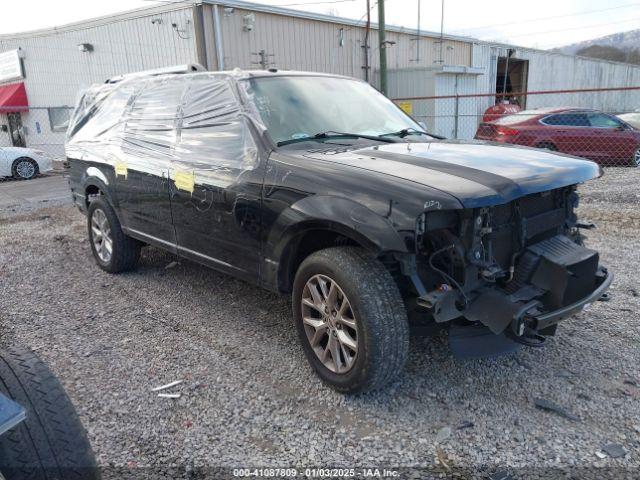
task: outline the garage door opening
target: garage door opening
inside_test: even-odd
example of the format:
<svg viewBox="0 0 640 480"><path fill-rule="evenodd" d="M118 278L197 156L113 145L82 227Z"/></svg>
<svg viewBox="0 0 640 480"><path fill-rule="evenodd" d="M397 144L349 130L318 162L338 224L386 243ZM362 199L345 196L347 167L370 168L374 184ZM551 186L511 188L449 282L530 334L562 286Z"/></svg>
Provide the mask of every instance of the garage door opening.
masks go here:
<svg viewBox="0 0 640 480"><path fill-rule="evenodd" d="M501 94L521 93L527 91L528 67L529 61L514 58L510 56L498 57L496 83L496 93ZM498 97L498 101L505 100L509 100L509 103L517 103L522 109L526 109L526 95L508 95L504 97Z"/></svg>

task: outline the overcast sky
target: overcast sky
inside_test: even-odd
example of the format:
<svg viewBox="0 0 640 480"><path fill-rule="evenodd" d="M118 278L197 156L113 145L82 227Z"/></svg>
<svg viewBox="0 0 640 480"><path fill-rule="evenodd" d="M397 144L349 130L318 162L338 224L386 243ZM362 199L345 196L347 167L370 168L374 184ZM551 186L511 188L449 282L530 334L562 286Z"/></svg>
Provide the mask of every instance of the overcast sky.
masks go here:
<svg viewBox="0 0 640 480"><path fill-rule="evenodd" d="M540 48L549 48L623 31L640 28L640 1L619 0L445 0L444 17L444 33L473 36L482 39L499 41ZM9 33L54 26L112 13L164 2L137 0L66 0L62 2L47 0L30 0L21 2L5 2L0 19L0 33ZM364 17L366 10L366 0L328 0L322 3L316 0L255 0L256 3L265 3L359 19ZM416 28L418 0L386 0L387 24ZM441 0L421 0L421 29L440 32ZM377 5L372 8L372 20L377 20ZM375 6L376 0L371 0L371 4Z"/></svg>

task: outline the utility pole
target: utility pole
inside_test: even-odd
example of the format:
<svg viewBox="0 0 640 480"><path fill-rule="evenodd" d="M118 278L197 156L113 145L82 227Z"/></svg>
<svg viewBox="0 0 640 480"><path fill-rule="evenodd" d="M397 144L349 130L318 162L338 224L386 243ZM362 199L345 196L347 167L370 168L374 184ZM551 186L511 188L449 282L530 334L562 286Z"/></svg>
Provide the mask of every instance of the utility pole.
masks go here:
<svg viewBox="0 0 640 480"><path fill-rule="evenodd" d="M416 57L414 61L420 62L420 51L421 29L421 0L417 0L418 5L417 6L417 34L415 39L416 45Z"/></svg>
<svg viewBox="0 0 640 480"><path fill-rule="evenodd" d="M380 67L380 89L383 94L387 96L387 60L386 51L387 45L385 37L385 13L384 0L378 0L378 25L379 45Z"/></svg>
<svg viewBox="0 0 640 480"><path fill-rule="evenodd" d="M364 51L365 55L364 59L365 79L370 84L369 72L370 68L369 53L369 41L370 35L371 15L371 11L370 0L366 0L366 6L367 10L366 15L367 20L366 21L365 33L364 46Z"/></svg>
<svg viewBox="0 0 640 480"><path fill-rule="evenodd" d="M439 59L438 61L440 64L444 64L443 51L443 46L444 40L443 36L444 28L444 16L445 0L441 0L441 21L440 36L439 55Z"/></svg>

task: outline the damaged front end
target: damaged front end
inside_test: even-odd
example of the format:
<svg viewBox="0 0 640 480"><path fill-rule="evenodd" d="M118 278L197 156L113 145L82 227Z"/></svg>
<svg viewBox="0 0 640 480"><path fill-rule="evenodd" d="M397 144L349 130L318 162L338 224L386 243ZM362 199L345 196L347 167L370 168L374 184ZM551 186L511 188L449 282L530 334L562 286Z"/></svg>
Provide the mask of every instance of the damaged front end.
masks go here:
<svg viewBox="0 0 640 480"><path fill-rule="evenodd" d="M578 223L574 210L579 202L574 186L524 196L507 204L483 208L448 211L429 211L420 216L416 227L417 275L418 304L436 323L451 322L450 339L454 353L463 356L480 356L513 350L518 345L540 346L546 337L554 334L558 323L602 297L612 281L612 276L599 262L599 253L584 246L581 229L594 227Z"/></svg>

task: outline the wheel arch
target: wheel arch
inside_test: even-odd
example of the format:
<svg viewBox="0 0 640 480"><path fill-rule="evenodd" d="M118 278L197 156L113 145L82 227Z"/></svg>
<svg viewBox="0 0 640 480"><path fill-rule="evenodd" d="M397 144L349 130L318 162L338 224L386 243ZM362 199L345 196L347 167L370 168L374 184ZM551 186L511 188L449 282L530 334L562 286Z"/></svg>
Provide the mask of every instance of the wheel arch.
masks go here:
<svg viewBox="0 0 640 480"><path fill-rule="evenodd" d="M408 252L404 237L394 227L389 220L358 203L348 199L319 196L305 198L293 205L279 216L279 220L271 230L267 244L266 260L264 281L265 285L281 292L290 292L294 277L298 267L307 256L321 249L336 246L352 245L361 247L375 256L380 256L386 252Z"/></svg>
<svg viewBox="0 0 640 480"><path fill-rule="evenodd" d="M102 195L108 200L111 205L115 207L114 200L108 179L101 170L95 167L89 167L83 174L80 185L82 194L84 197L84 205L87 209L92 195Z"/></svg>

